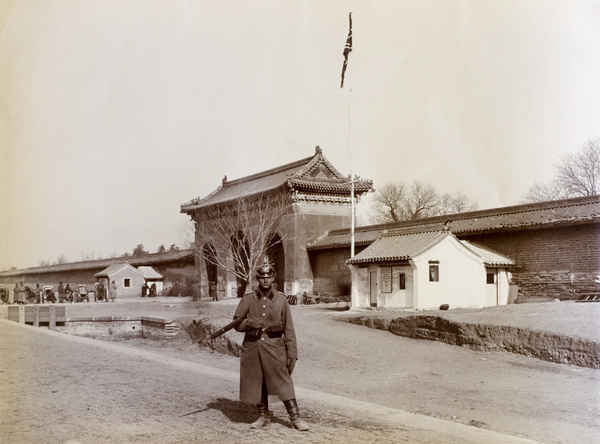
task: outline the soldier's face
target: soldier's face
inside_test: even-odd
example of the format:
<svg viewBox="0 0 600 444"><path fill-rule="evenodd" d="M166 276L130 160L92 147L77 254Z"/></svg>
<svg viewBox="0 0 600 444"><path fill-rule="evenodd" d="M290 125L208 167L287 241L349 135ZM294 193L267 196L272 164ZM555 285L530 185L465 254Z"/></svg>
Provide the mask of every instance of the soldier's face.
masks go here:
<svg viewBox="0 0 600 444"><path fill-rule="evenodd" d="M258 279L259 287L264 290L268 290L272 286L274 279L273 277L258 277Z"/></svg>

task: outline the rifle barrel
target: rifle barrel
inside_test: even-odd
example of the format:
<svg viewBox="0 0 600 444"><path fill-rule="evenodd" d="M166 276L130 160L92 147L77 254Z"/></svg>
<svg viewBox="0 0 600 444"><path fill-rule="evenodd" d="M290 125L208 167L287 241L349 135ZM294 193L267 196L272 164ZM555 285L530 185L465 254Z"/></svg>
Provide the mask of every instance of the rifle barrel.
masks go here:
<svg viewBox="0 0 600 444"><path fill-rule="evenodd" d="M222 335L228 331L239 326L244 319L245 318L240 318L231 322L215 332L210 336L210 339L214 339Z"/></svg>

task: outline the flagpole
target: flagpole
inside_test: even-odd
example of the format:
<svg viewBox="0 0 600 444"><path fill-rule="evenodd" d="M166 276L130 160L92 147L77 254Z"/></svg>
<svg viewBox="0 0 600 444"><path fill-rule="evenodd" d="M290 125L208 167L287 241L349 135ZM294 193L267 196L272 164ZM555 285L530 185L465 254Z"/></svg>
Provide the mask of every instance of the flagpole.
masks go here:
<svg viewBox="0 0 600 444"><path fill-rule="evenodd" d="M355 178L353 170L352 125L352 94L351 71L348 72L349 96L349 136L348 140L349 148L351 196L351 259L355 254L355 243L354 239L355 233ZM344 59L341 76L341 82L340 87L343 88L346 70L349 68L350 57L352 52L352 12L349 12L349 31L343 53Z"/></svg>
<svg viewBox="0 0 600 444"><path fill-rule="evenodd" d="M353 169L353 162L352 117L352 70L349 63L351 55L351 51L348 55L348 67L350 68L348 73L349 95L349 144L351 191L351 250L350 254L351 258L355 256L355 181Z"/></svg>

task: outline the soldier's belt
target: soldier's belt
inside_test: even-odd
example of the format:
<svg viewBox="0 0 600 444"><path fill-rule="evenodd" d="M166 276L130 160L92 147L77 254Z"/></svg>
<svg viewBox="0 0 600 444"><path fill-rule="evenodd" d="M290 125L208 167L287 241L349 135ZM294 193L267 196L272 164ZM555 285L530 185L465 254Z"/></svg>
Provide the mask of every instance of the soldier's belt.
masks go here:
<svg viewBox="0 0 600 444"><path fill-rule="evenodd" d="M272 326L265 329L261 328L257 329L251 329L246 331L246 336L247 334L250 338L254 338L256 339L260 338L264 334L271 338L278 338L282 336L284 331L283 326Z"/></svg>

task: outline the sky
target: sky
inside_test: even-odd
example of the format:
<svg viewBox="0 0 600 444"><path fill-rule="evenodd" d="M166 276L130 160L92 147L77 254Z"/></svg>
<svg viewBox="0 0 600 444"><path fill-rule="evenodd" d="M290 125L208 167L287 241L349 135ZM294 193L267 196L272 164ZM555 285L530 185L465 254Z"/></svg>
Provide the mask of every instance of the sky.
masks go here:
<svg viewBox="0 0 600 444"><path fill-rule="evenodd" d="M386 182L427 181L443 192L463 192L478 202L480 210L518 204L527 188L535 182L550 181L559 158L578 149L584 141L600 135L600 0L286 0L219 0L0 0L0 269L34 267L62 256L70 261L111 257L132 251L139 243L152 253L161 245L185 244L181 232L190 219L180 213L180 204L216 190L225 174L231 180L314 155L316 145L339 171L373 179L375 188ZM350 10L353 14L353 47L344 88L339 85ZM368 202L362 202L358 214L368 215Z"/></svg>

